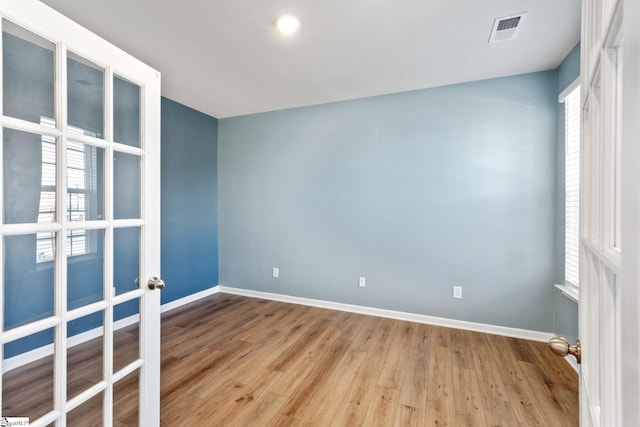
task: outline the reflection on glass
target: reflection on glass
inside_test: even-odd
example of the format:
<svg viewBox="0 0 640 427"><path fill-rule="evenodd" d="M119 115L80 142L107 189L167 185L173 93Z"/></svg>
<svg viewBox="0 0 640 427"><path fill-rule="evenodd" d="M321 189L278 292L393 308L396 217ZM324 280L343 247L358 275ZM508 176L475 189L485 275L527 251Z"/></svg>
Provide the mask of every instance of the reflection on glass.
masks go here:
<svg viewBox="0 0 640 427"><path fill-rule="evenodd" d="M67 147L67 190L68 194L67 219L71 221L99 220L103 219L104 201L104 182L103 178L104 162L104 149L68 140Z"/></svg>
<svg viewBox="0 0 640 427"><path fill-rule="evenodd" d="M104 260L103 256L104 240L104 230L71 230L67 232L66 245L67 265L67 303L70 310L102 300L104 292ZM78 256L82 258L73 258Z"/></svg>
<svg viewBox="0 0 640 427"><path fill-rule="evenodd" d="M54 372L54 360L52 355L48 355L36 360L37 366L25 375L24 367L5 371L3 369L1 393L2 397L2 406L0 410L3 415L11 416L14 414L28 418L33 421L53 410L54 404L53 382ZM4 356L5 360L27 352L53 343L54 329L53 328L10 342L4 345Z"/></svg>
<svg viewBox="0 0 640 427"><path fill-rule="evenodd" d="M129 227L127 228L118 228L114 229L113 277L117 295L133 290L137 289L136 281L139 277L140 241L140 227Z"/></svg>
<svg viewBox="0 0 640 427"><path fill-rule="evenodd" d="M114 96L113 94L114 110L114 141L120 143L136 147L140 147L140 90L139 86L117 77L114 77L113 86Z"/></svg>
<svg viewBox="0 0 640 427"><path fill-rule="evenodd" d="M72 426L102 426L103 418L103 410L104 392L101 392L96 395L72 410L67 415L67 425Z"/></svg>
<svg viewBox="0 0 640 427"><path fill-rule="evenodd" d="M3 82L3 107L5 115L33 122L55 127L54 98L54 79L55 71L54 54L55 48L54 44L6 20L3 20L2 62ZM43 123L42 119L46 119Z"/></svg>
<svg viewBox="0 0 640 427"><path fill-rule="evenodd" d="M140 358L139 336L140 332L140 328L139 321L136 322L126 327L114 331L113 338L113 346L114 352L113 367L114 373ZM114 318L117 320L134 315L139 313L139 300L135 299L114 307Z"/></svg>
<svg viewBox="0 0 640 427"><path fill-rule="evenodd" d="M68 86L67 91L68 113L68 131L95 137L102 138L104 133L104 72L101 68L79 56L69 52L67 64Z"/></svg>
<svg viewBox="0 0 640 427"><path fill-rule="evenodd" d="M5 224L22 223L47 223L56 221L55 210L56 199L55 195L56 175L56 140L52 137L4 128L2 132L3 138L4 221Z"/></svg>
<svg viewBox="0 0 640 427"><path fill-rule="evenodd" d="M114 422L118 425L136 425L139 418L139 369L137 369L113 385L113 391L114 411L113 416Z"/></svg>
<svg viewBox="0 0 640 427"><path fill-rule="evenodd" d="M140 157L120 152L114 152L114 219L136 219L140 217Z"/></svg>
<svg viewBox="0 0 640 427"><path fill-rule="evenodd" d="M31 322L52 316L54 308L54 263L50 262L37 265L36 248L40 234L30 234L26 235L4 236L4 325L6 330ZM55 242L55 235L49 239ZM56 233L42 233L47 235Z"/></svg>
<svg viewBox="0 0 640 427"><path fill-rule="evenodd" d="M79 345L69 347L67 351L67 399L71 399L80 393L100 382L103 378L103 353L104 341L103 336L104 332L103 327L103 323L104 313L101 311L70 321L67 325L67 338L70 338L81 333L89 331L99 332L99 336Z"/></svg>

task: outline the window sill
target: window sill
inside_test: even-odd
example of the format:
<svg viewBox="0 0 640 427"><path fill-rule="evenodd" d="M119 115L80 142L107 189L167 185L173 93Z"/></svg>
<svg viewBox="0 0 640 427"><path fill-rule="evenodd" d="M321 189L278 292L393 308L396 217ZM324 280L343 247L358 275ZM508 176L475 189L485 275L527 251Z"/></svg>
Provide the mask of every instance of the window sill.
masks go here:
<svg viewBox="0 0 640 427"><path fill-rule="evenodd" d="M577 303L579 303L579 288L573 285L565 284L555 284L554 286L558 289L559 289L562 294L571 300Z"/></svg>

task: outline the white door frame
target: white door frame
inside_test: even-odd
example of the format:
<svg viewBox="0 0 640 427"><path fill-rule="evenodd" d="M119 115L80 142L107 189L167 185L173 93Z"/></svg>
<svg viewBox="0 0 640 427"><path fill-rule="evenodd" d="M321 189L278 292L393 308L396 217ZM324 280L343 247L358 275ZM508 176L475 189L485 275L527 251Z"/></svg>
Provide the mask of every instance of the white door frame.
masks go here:
<svg viewBox="0 0 640 427"><path fill-rule="evenodd" d="M57 128L46 130L36 124L0 115L0 124L16 129L49 134L60 139L57 187L57 222L43 228L41 224L0 224L0 240L4 235L32 233L38 231L56 231L64 234L70 225L62 213L66 196L66 179L61 172L65 162L62 154L66 143L66 96L62 95L66 93L66 56L67 48L105 68L105 137L96 143L105 146L105 182L113 178L112 152L123 152L139 156L141 160L141 206L139 219L114 220L109 207L113 205L112 193L105 187L105 219L86 226L105 229L105 277L104 300L85 308L88 314L97 308L104 311L104 369L102 381L68 401L66 393L67 366L66 361L68 316L66 286L65 239L58 239L55 281L55 311L51 317L6 331L3 325L3 292L0 292L0 360L3 360L2 344L55 326L54 383L54 410L38 420L30 420L33 425L47 425L53 422L58 426L66 425L66 413L98 393L104 392L104 425L112 425L113 384L134 370L140 369L139 424L143 426L159 426L160 404L160 292L146 288L147 278L160 275L160 74L156 71L40 2L36 0L0 0L0 12L5 18L56 44L56 116ZM135 148L113 142L113 93L110 89L114 73L137 83L141 88L140 148ZM113 285L112 262L106 258L113 258L113 227L140 226L140 289L115 296L111 291ZM118 372L113 372L113 305L135 299L140 299L140 357ZM0 386L0 408L2 408L2 390ZM4 245L0 242L0 260ZM3 279L0 267L0 284ZM0 172L0 190L2 177Z"/></svg>
<svg viewBox="0 0 640 427"><path fill-rule="evenodd" d="M620 385L621 425L628 426L640 426L640 293L639 289L640 283L640 2L633 0L626 0L623 5L624 9L623 31L624 35L624 64L623 68L624 88L622 99L622 222L624 229L622 236L623 254L620 287L623 296L621 306Z"/></svg>
<svg viewBox="0 0 640 427"><path fill-rule="evenodd" d="M580 335L583 353L580 380L580 425L585 427L640 426L640 372L638 368L640 345L639 289L640 279L640 8L636 0L582 0L581 77L582 99L581 220Z"/></svg>

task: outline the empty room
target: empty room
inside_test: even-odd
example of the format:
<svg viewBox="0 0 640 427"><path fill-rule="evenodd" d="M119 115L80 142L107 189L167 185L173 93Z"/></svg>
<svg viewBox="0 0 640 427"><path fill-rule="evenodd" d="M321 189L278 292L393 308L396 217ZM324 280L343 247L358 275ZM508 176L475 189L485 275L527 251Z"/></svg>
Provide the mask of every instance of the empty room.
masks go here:
<svg viewBox="0 0 640 427"><path fill-rule="evenodd" d="M640 426L640 293L640 143L640 4L627 0L497 0L303 1L1 0L0 171L0 425L63 426Z"/></svg>

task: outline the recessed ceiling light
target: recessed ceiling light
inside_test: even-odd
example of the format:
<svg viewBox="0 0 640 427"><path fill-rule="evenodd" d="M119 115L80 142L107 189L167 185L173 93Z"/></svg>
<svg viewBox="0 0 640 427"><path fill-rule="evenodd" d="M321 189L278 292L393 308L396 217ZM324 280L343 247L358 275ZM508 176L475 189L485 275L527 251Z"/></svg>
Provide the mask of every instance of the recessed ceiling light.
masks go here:
<svg viewBox="0 0 640 427"><path fill-rule="evenodd" d="M284 35L290 35L294 33L299 29L300 25L300 20L296 17L292 15L281 15L275 19L274 24L280 33Z"/></svg>

